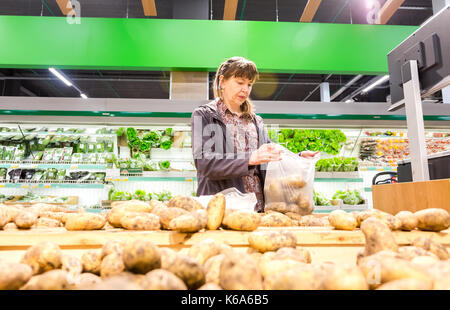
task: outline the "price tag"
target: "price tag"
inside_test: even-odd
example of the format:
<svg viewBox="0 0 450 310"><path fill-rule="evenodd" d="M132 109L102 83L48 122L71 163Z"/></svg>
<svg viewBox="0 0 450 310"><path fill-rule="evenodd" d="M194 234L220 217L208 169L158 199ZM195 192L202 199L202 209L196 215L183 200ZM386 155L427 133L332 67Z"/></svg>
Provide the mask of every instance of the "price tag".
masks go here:
<svg viewBox="0 0 450 310"><path fill-rule="evenodd" d="M128 181L128 178L124 178L124 179L121 180L123 181Z"/></svg>
<svg viewBox="0 0 450 310"><path fill-rule="evenodd" d="M186 178L185 181L190 182L194 181L193 180L192 178Z"/></svg>
<svg viewBox="0 0 450 310"><path fill-rule="evenodd" d="M362 168L359 170L363 171L367 171L367 168Z"/></svg>
<svg viewBox="0 0 450 310"><path fill-rule="evenodd" d="M78 169L78 165L73 165L69 167L71 168L69 169L73 170L77 170Z"/></svg>
<svg viewBox="0 0 450 310"><path fill-rule="evenodd" d="M382 168L377 168L377 171L384 171L384 169Z"/></svg>
<svg viewBox="0 0 450 310"><path fill-rule="evenodd" d="M36 163L34 166L33 164L31 168L33 169L37 169L38 167L38 166Z"/></svg>
<svg viewBox="0 0 450 310"><path fill-rule="evenodd" d="M113 180L115 181L121 181L121 179L120 178L116 178L116 179Z"/></svg>
<svg viewBox="0 0 450 310"><path fill-rule="evenodd" d="M38 185L36 184L37 185L32 185L31 188L34 189L38 189Z"/></svg>
<svg viewBox="0 0 450 310"><path fill-rule="evenodd" d="M43 188L48 189L52 188L51 187L51 185L49 184L45 184L44 183Z"/></svg>
<svg viewBox="0 0 450 310"><path fill-rule="evenodd" d="M5 188L5 184L0 184L0 188Z"/></svg>
<svg viewBox="0 0 450 310"><path fill-rule="evenodd" d="M109 177L110 178L106 178L106 181L113 181L113 178Z"/></svg>
<svg viewBox="0 0 450 310"><path fill-rule="evenodd" d="M29 185L28 184L24 184L20 186L22 187L20 188L28 189L29 187Z"/></svg>
<svg viewBox="0 0 450 310"><path fill-rule="evenodd" d="M16 169L20 167L18 165L14 165L10 167L12 168L10 169Z"/></svg>

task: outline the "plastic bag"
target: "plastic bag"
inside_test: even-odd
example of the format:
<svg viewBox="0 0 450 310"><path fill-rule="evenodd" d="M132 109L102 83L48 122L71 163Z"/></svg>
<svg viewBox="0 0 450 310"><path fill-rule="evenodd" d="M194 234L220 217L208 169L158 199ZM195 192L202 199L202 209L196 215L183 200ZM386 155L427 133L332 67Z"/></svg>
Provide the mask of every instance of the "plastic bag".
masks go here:
<svg viewBox="0 0 450 310"><path fill-rule="evenodd" d="M312 214L314 207L314 201L313 190L315 170L315 163L321 158L317 155L313 158L304 158L284 148L281 155L281 161L274 161L268 163L264 187L265 201L265 210L271 210L284 213L293 212L302 215Z"/></svg>
<svg viewBox="0 0 450 310"><path fill-rule="evenodd" d="M242 193L236 188L232 187L224 190L220 192L225 196L226 205L226 209L230 209L242 211L254 212L254 208L256 203L257 203L257 199L255 193ZM193 198L203 205L204 208L207 208L208 203L215 195L204 195L197 197L191 197Z"/></svg>

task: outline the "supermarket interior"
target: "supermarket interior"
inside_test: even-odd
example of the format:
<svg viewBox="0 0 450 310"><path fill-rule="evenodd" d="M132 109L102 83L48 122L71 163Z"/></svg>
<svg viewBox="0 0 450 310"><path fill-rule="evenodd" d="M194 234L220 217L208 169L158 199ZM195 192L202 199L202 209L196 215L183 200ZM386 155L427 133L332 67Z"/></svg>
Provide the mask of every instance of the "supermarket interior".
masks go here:
<svg viewBox="0 0 450 310"><path fill-rule="evenodd" d="M450 290L450 37L450 0L8 0L0 2L0 289L13 290L107 289L164 290L347 290L385 289ZM234 131L235 153L250 154L244 159L208 159L206 137L218 137L195 123L194 114L203 116L203 121L238 124L245 137L244 147ZM269 141L281 152L281 160L262 159ZM250 105L251 122L246 119L244 105ZM258 145L252 145L254 127ZM239 90L239 97L231 92L232 86ZM217 114L205 116L209 108ZM203 158L195 157L199 147ZM380 273L372 272L375 263Z"/></svg>

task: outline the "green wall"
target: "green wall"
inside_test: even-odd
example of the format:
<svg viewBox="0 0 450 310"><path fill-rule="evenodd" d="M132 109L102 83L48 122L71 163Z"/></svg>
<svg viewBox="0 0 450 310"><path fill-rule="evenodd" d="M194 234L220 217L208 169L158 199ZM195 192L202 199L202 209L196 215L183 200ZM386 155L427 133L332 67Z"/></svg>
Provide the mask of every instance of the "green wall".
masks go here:
<svg viewBox="0 0 450 310"><path fill-rule="evenodd" d="M141 70L186 70L215 71L220 63L226 58L238 55L246 57L254 61L261 72L298 73L372 74L374 75L388 73L387 60L387 53L419 27L411 26L369 25L243 21L173 20L151 19L93 18L81 18L81 24L69 24L65 17L0 16L0 68L47 68L51 66L68 69Z"/></svg>

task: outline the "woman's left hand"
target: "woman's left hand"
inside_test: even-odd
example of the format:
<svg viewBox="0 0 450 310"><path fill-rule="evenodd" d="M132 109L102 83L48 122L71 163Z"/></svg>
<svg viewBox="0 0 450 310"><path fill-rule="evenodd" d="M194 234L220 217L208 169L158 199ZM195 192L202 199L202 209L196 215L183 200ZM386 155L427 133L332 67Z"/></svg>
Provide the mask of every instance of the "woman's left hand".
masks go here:
<svg viewBox="0 0 450 310"><path fill-rule="evenodd" d="M310 151L302 151L301 153L301 157L306 158L313 158L320 152L316 151L317 152Z"/></svg>

